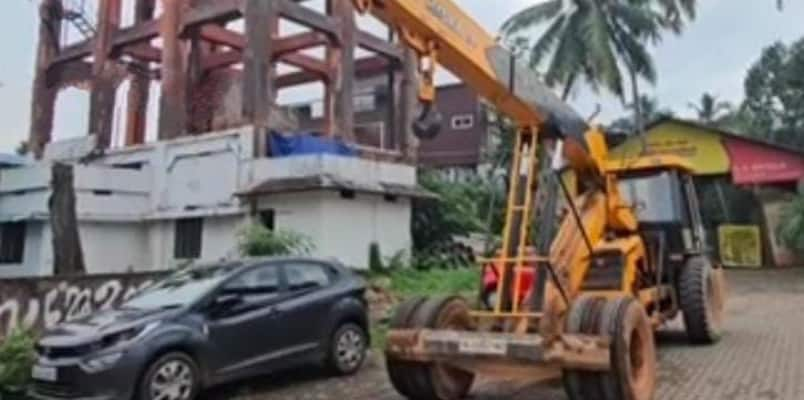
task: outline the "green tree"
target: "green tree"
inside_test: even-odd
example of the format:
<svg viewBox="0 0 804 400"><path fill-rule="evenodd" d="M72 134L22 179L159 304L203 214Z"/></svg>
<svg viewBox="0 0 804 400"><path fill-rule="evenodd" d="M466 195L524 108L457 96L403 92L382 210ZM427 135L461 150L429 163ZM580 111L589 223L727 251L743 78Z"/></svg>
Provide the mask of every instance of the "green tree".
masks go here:
<svg viewBox="0 0 804 400"><path fill-rule="evenodd" d="M750 135L794 147L804 146L804 38L789 46L778 42L764 49L760 58L749 70L744 82L745 98L742 111L750 122Z"/></svg>
<svg viewBox="0 0 804 400"><path fill-rule="evenodd" d="M708 93L703 93L697 103L693 102L688 103L688 107L696 112L698 121L713 126L719 126L729 117L734 110L733 105L729 102L719 100L718 96Z"/></svg>
<svg viewBox="0 0 804 400"><path fill-rule="evenodd" d="M427 171L420 174L419 182L422 187L435 195L437 199L416 200L413 207L412 230L414 249L418 252L429 252L452 243L453 236L485 231L483 217L483 199L487 199L485 185L448 182L440 177L436 171Z"/></svg>
<svg viewBox="0 0 804 400"><path fill-rule="evenodd" d="M641 95L639 103L639 109L633 102L626 105L626 109L630 111L631 115L627 117L620 118L616 120L610 125L610 129L631 134L635 134L638 130L634 123L636 119L634 115L638 108L643 116L644 120L648 123L653 122L661 118L671 117L676 114L670 109L661 106L657 98L646 95Z"/></svg>
<svg viewBox="0 0 804 400"><path fill-rule="evenodd" d="M549 86L563 86L563 98L567 98L573 87L579 80L584 79L595 90L602 87L625 101L624 67L631 84L631 98L635 105L635 126L641 131L643 121L639 98L639 78L655 84L657 77L653 59L647 49L647 43L659 43L663 29L679 33L685 21L695 17L695 0L550 0L527 8L512 16L502 27L503 36L510 38L520 36L533 28L546 25L545 31L530 48L530 62L535 68L547 63L544 79Z"/></svg>
<svg viewBox="0 0 804 400"><path fill-rule="evenodd" d="M784 211L782 221L784 221L779 227L779 236L788 247L804 254L804 196L800 196L788 205Z"/></svg>

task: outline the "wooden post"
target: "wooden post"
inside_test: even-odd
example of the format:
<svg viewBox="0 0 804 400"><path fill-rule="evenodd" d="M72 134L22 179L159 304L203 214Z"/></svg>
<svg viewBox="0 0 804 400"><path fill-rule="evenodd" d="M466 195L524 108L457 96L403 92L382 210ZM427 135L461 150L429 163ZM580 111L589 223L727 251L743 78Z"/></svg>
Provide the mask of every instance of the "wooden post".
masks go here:
<svg viewBox="0 0 804 400"><path fill-rule="evenodd" d="M354 82L356 78L355 69L356 28L354 7L351 0L327 0L327 13L340 18L339 38L334 42L338 43L327 48L327 62L331 70L335 72L330 78L327 84L327 92L325 102L327 122L330 134L350 142L354 142Z"/></svg>
<svg viewBox="0 0 804 400"><path fill-rule="evenodd" d="M159 123L159 140L166 140L181 136L185 131L188 111L186 93L186 75L184 45L180 37L182 26L182 18L185 1L181 0L161 0L163 11L160 21L160 35L162 39L162 90L160 100Z"/></svg>
<svg viewBox="0 0 804 400"><path fill-rule="evenodd" d="M134 74L131 79L128 97L126 125L126 133L125 146L131 146L145 143L147 113L147 107L150 95L150 85L151 81L149 77L138 74ZM135 23L138 24L153 19L155 7L155 0L137 0L135 7ZM139 70L143 70L148 67L148 62L136 62L136 66Z"/></svg>
<svg viewBox="0 0 804 400"><path fill-rule="evenodd" d="M275 2L260 0L245 0L245 27L246 43L243 55L243 103L242 114L245 120L254 125L254 157L264 157L267 150L267 133L272 100L274 95L273 83L271 79L272 42L271 37L273 29L271 21L275 20L278 15Z"/></svg>
<svg viewBox="0 0 804 400"><path fill-rule="evenodd" d="M39 9L40 19L35 71L35 76L33 84L31 108L31 121L28 139L28 147L38 160L42 157L46 144L50 142L52 133L55 103L58 95L58 85L48 83L48 71L53 60L60 51L60 38L63 9L61 0L43 0Z"/></svg>
<svg viewBox="0 0 804 400"><path fill-rule="evenodd" d="M399 94L399 107L397 128L399 148L403 155L405 161L415 164L418 160L419 142L412 132L412 125L416 117L416 112L418 105L418 95L417 54L412 50L405 47L404 52L401 78Z"/></svg>
<svg viewBox="0 0 804 400"><path fill-rule="evenodd" d="M110 59L112 48L112 40L114 33L120 28L121 10L120 0L101 0L98 9L97 30L93 53L92 85L90 95L89 134L97 136L96 148L105 149L110 146L113 127L113 120L116 96L117 82L115 70L118 66Z"/></svg>

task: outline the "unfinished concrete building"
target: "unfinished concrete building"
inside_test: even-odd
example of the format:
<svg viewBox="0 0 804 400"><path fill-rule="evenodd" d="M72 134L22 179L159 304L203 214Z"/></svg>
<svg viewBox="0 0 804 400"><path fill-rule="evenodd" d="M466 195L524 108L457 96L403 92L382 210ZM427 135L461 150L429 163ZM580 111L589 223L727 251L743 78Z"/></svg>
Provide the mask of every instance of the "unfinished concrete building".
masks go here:
<svg viewBox="0 0 804 400"><path fill-rule="evenodd" d="M187 259L213 260L237 255L237 231L248 222L258 221L271 228L294 230L311 238L318 256L337 257L353 267L366 267L370 243L378 243L383 254L390 256L409 250L411 199L425 194L417 187L414 161L417 145L408 129L416 103L416 69L412 54L401 46L358 28L351 0L326 0L323 7L310 6L310 2L283 0L97 0L96 23L65 0L42 0L29 145L38 162L28 167L0 171L0 228L16 234L2 236L3 276L46 275L59 272L56 251L64 225L51 199L72 196L57 196L57 187L71 187L77 231L86 271L95 273L165 268ZM318 81L324 88L324 137L340 139L349 149L348 154L309 154L280 157L271 149L269 131L294 131L294 113L277 105L277 93L283 89ZM364 79L385 79L393 107L388 107L388 123L379 146L363 146L355 140L355 87ZM68 86L89 90L88 131L83 138L53 142L54 112L59 92ZM54 185L55 165L74 165L70 185ZM61 30L67 23L85 34L86 39L63 43ZM146 140L146 124L157 118L156 140ZM124 138L113 140L116 121L123 121ZM148 105L158 93L158 113L148 113ZM134 16L130 24L123 24L123 15ZM114 103L124 97L125 110ZM122 96L119 89L124 83L128 90ZM285 33L282 25L294 27Z"/></svg>

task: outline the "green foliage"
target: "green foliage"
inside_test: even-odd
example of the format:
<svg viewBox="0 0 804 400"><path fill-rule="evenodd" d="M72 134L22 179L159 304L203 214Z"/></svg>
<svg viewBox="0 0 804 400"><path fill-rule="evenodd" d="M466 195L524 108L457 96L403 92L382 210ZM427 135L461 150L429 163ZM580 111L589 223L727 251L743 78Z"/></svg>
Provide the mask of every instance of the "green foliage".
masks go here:
<svg viewBox="0 0 804 400"><path fill-rule="evenodd" d="M804 195L801 195L785 208L782 219L783 223L779 227L778 235L788 247L804 254Z"/></svg>
<svg viewBox="0 0 804 400"><path fill-rule="evenodd" d="M242 255L252 257L294 255L306 255L313 251L315 246L310 238L302 234L296 232L284 230L278 230L272 231L260 224L253 224L244 228L239 234L239 245Z"/></svg>
<svg viewBox="0 0 804 400"><path fill-rule="evenodd" d="M764 49L760 58L749 70L744 83L745 100L741 109L744 119L749 121L747 133L755 137L797 148L804 147L804 77L804 38L789 46L778 42Z"/></svg>
<svg viewBox="0 0 804 400"><path fill-rule="evenodd" d="M657 76L653 60L646 47L647 42L658 42L664 29L679 33L686 19L695 19L696 0L608 1L586 0L551 0L533 5L519 12L507 20L501 29L504 37L511 41L516 39L538 27L543 27L543 33L530 47L530 62L535 68L545 64L544 80L549 86L563 86L566 99L573 85L584 79L594 90L601 86L624 100L625 94L621 66L627 67L633 78L640 77L650 82L655 82Z"/></svg>
<svg viewBox="0 0 804 400"><path fill-rule="evenodd" d="M34 351L34 337L28 332L19 330L14 332L4 340L0 346L0 390L4 391L15 392L23 390L29 379L31 369L35 360Z"/></svg>
<svg viewBox="0 0 804 400"><path fill-rule="evenodd" d="M437 173L431 172L420 173L419 182L423 188L438 196L438 200L418 200L414 202L412 222L412 231L415 252L426 252L452 242L452 238L456 235L466 235L472 232L484 231L484 221L482 217L482 206L478 200L486 197L484 193L487 189L482 185L449 182L439 177Z"/></svg>
<svg viewBox="0 0 804 400"><path fill-rule="evenodd" d="M458 294L472 296L478 287L480 276L477 269L433 269L424 271L407 268L390 273L390 289L395 296L402 299L417 296L428 296Z"/></svg>
<svg viewBox="0 0 804 400"><path fill-rule="evenodd" d="M718 96L708 93L703 93L698 102L690 102L687 106L696 112L698 121L711 126L720 126L732 113L734 108L732 104L726 101L719 101Z"/></svg>
<svg viewBox="0 0 804 400"><path fill-rule="evenodd" d="M373 272L380 272L385 269L383 265L379 244L376 242L372 242L369 247L369 270Z"/></svg>
<svg viewBox="0 0 804 400"><path fill-rule="evenodd" d="M653 122L661 118L674 117L673 111L660 105L657 98L646 95L640 95L639 111L642 117L642 120L648 123ZM610 129L631 134L635 134L637 130L635 126L637 107L632 101L624 107L632 114L630 116L622 118L616 120L610 125Z"/></svg>

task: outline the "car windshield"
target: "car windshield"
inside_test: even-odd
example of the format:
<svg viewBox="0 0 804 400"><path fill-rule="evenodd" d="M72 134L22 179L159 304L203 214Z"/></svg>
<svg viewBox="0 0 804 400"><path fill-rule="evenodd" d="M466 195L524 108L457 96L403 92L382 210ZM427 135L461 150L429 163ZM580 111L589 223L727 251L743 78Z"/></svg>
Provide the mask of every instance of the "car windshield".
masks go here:
<svg viewBox="0 0 804 400"><path fill-rule="evenodd" d="M620 193L627 204L633 207L640 222L670 222L678 220L673 203L673 182L671 174L667 172L663 172L652 175L648 175L628 177L622 177L619 184Z"/></svg>
<svg viewBox="0 0 804 400"><path fill-rule="evenodd" d="M229 275L229 274L240 265L227 265L223 266L200 268L192 268L174 274L160 281L139 293L123 304L122 308L150 309L169 308L177 308L192 304L201 298Z"/></svg>

